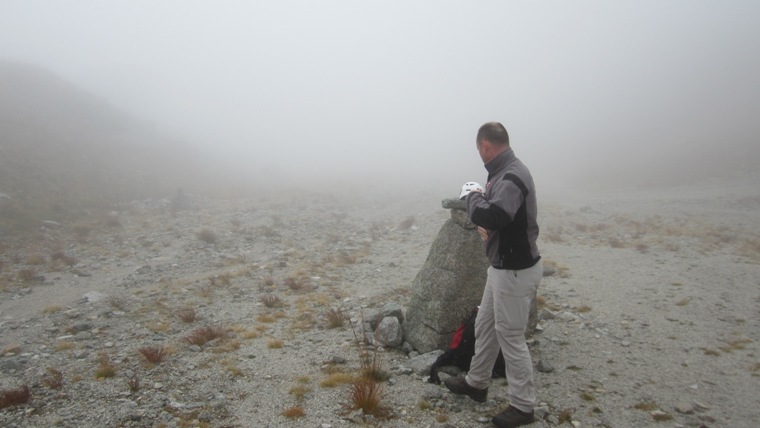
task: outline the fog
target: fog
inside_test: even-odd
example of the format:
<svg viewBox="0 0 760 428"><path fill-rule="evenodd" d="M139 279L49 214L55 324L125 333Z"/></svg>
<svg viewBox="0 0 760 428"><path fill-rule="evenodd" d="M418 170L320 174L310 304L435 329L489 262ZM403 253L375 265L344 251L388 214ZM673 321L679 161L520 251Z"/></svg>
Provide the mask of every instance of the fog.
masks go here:
<svg viewBox="0 0 760 428"><path fill-rule="evenodd" d="M394 1L370 2L348 1L66 1L0 1L0 58L38 64L156 127L209 153L209 164L251 183L262 177L281 181L330 179L331 185L386 182L415 188L458 189L462 182L486 178L474 145L475 132L484 121L502 121L508 128L515 153L532 169L539 188L558 188L578 183L636 185L668 180L686 182L721 173L752 173L758 164L756 148L760 131L760 3L754 1L516 2L494 1Z"/></svg>

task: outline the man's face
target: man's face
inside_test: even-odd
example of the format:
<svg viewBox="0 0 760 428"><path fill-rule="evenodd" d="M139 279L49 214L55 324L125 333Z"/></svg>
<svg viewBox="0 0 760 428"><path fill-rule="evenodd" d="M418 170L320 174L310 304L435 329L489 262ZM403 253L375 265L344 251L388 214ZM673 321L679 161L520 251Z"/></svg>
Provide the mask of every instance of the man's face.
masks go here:
<svg viewBox="0 0 760 428"><path fill-rule="evenodd" d="M488 146L487 148L488 143L487 140L476 140L476 147L483 162L486 163L488 162Z"/></svg>

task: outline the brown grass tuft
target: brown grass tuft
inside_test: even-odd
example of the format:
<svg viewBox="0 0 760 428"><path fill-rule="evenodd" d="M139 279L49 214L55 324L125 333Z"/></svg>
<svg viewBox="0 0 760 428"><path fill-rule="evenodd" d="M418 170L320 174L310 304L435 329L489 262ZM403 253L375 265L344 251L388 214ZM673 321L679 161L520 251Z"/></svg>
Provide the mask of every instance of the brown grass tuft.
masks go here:
<svg viewBox="0 0 760 428"><path fill-rule="evenodd" d="M55 346L55 350L59 352L61 351L70 350L76 348L76 344L75 342L67 341L58 341Z"/></svg>
<svg viewBox="0 0 760 428"><path fill-rule="evenodd" d="M106 300L109 305L113 308L124 312L128 308L129 302L127 297L122 295L109 295Z"/></svg>
<svg viewBox="0 0 760 428"><path fill-rule="evenodd" d="M224 338L227 334L226 329L220 326L208 326L200 328L193 331L183 339L188 343L201 346L210 341L219 338Z"/></svg>
<svg viewBox="0 0 760 428"><path fill-rule="evenodd" d="M293 387L287 392L292 395L296 398L296 399L300 401L304 399L306 395L307 394L312 391L308 386L304 385L298 385Z"/></svg>
<svg viewBox="0 0 760 428"><path fill-rule="evenodd" d="M99 355L99 367L95 371L95 379L105 379L114 377L116 374L116 369L111 363L107 353L104 352Z"/></svg>
<svg viewBox="0 0 760 428"><path fill-rule="evenodd" d="M265 323L273 323L276 321L275 317L269 314L263 313L258 315L257 316L256 318L258 322Z"/></svg>
<svg viewBox="0 0 760 428"><path fill-rule="evenodd" d="M304 289L306 285L306 281L302 278L293 276L288 276L290 277L285 278L284 283L287 287L294 291L300 291Z"/></svg>
<svg viewBox="0 0 760 428"><path fill-rule="evenodd" d="M338 371L331 373L324 379L320 382L320 386L327 388L330 388L354 382L355 378L352 374Z"/></svg>
<svg viewBox="0 0 760 428"><path fill-rule="evenodd" d="M341 309L331 308L326 314L326 325L328 329L331 329L343 327L348 317Z"/></svg>
<svg viewBox="0 0 760 428"><path fill-rule="evenodd" d="M562 424L572 422L573 410L568 408L567 409L563 409L559 414L558 419L558 425L562 425Z"/></svg>
<svg viewBox="0 0 760 428"><path fill-rule="evenodd" d="M704 354L707 355L713 356L717 356L721 355L719 351L709 348L700 348L702 349Z"/></svg>
<svg viewBox="0 0 760 428"><path fill-rule="evenodd" d="M166 350L163 346L146 346L138 349L138 352L149 362L153 364L158 364L162 362L167 355Z"/></svg>
<svg viewBox="0 0 760 428"><path fill-rule="evenodd" d="M33 281L37 275L37 271L35 269L29 268L25 268L27 269L23 269L19 270L17 274L19 279L23 282L28 283Z"/></svg>
<svg viewBox="0 0 760 428"><path fill-rule="evenodd" d="M209 244L213 244L217 242L218 238L215 232L207 228L204 228L197 233L197 237L201 240Z"/></svg>
<svg viewBox="0 0 760 428"><path fill-rule="evenodd" d="M32 265L43 265L47 262L44 256L40 254L33 254L29 256L28 255L26 262L27 264Z"/></svg>
<svg viewBox="0 0 760 428"><path fill-rule="evenodd" d="M398 228L400 230L405 230L410 228L414 225L415 221L415 217L414 216L410 216L408 217L407 217L399 223Z"/></svg>
<svg viewBox="0 0 760 428"><path fill-rule="evenodd" d="M128 377L125 380L129 388L131 393L133 394L137 393L140 389L140 381L138 376L136 375L132 375L134 376Z"/></svg>
<svg viewBox="0 0 760 428"><path fill-rule="evenodd" d="M282 302L280 298L278 296L271 294L267 294L260 297L260 301L267 307L271 308L278 307L282 306Z"/></svg>
<svg viewBox="0 0 760 428"><path fill-rule="evenodd" d="M673 418L674 417L670 414L665 412L660 411L656 411L651 414L651 415L654 420L659 422L664 421L672 420Z"/></svg>
<svg viewBox="0 0 760 428"><path fill-rule="evenodd" d="M658 409L659 407L655 402L647 401L643 401L645 402L640 402L634 405L634 408L638 410L647 411L652 411Z"/></svg>
<svg viewBox="0 0 760 428"><path fill-rule="evenodd" d="M186 323L190 323L194 322L197 318L197 314L195 309L191 308L183 308L176 312L177 316L182 322Z"/></svg>
<svg viewBox="0 0 760 428"><path fill-rule="evenodd" d="M23 385L15 389L8 389L0 391L0 409L14 406L28 403L31 398L31 393L29 388L27 385Z"/></svg>
<svg viewBox="0 0 760 428"><path fill-rule="evenodd" d="M47 374L42 381L44 385L51 389L58 389L62 388L63 384L63 374L58 370L51 367L47 369Z"/></svg>
<svg viewBox="0 0 760 428"><path fill-rule="evenodd" d="M306 413L305 414L305 410L301 407L299 406L295 406L286 409L282 412L282 416L289 418L297 418L304 417Z"/></svg>
<svg viewBox="0 0 760 428"><path fill-rule="evenodd" d="M61 312L64 308L59 305L54 304L44 308L42 312L45 314L51 314Z"/></svg>
<svg viewBox="0 0 760 428"><path fill-rule="evenodd" d="M366 379L361 379L351 385L349 400L349 407L353 410L361 409L365 415L372 415L379 418L388 417L390 413L389 408L382 404L382 385L376 382Z"/></svg>

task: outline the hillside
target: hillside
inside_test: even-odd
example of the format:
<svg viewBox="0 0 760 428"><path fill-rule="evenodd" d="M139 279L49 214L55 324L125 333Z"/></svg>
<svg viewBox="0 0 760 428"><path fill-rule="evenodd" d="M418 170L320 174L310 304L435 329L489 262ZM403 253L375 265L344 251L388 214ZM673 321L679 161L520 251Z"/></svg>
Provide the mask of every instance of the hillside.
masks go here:
<svg viewBox="0 0 760 428"><path fill-rule="evenodd" d="M41 220L63 221L83 209L104 208L116 202L151 196L165 196L173 194L180 187L188 187L202 175L200 158L180 142L163 137L148 125L130 117L96 96L67 82L49 71L32 65L0 61L0 193L4 194L0 208L0 236L17 233L38 225Z"/></svg>

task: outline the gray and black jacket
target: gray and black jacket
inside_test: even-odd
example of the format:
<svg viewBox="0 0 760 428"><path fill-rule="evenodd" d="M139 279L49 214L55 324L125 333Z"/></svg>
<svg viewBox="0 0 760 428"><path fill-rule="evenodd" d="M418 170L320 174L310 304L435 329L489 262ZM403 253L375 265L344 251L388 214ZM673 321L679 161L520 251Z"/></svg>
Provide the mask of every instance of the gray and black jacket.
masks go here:
<svg viewBox="0 0 760 428"><path fill-rule="evenodd" d="M485 193L470 192L466 199L468 214L474 224L489 230L489 234L486 244L486 253L492 266L498 269L520 270L531 267L541 260L536 243L539 231L537 220L537 206L534 182L528 169L514 154L513 150L509 148L484 165L489 174Z"/></svg>

